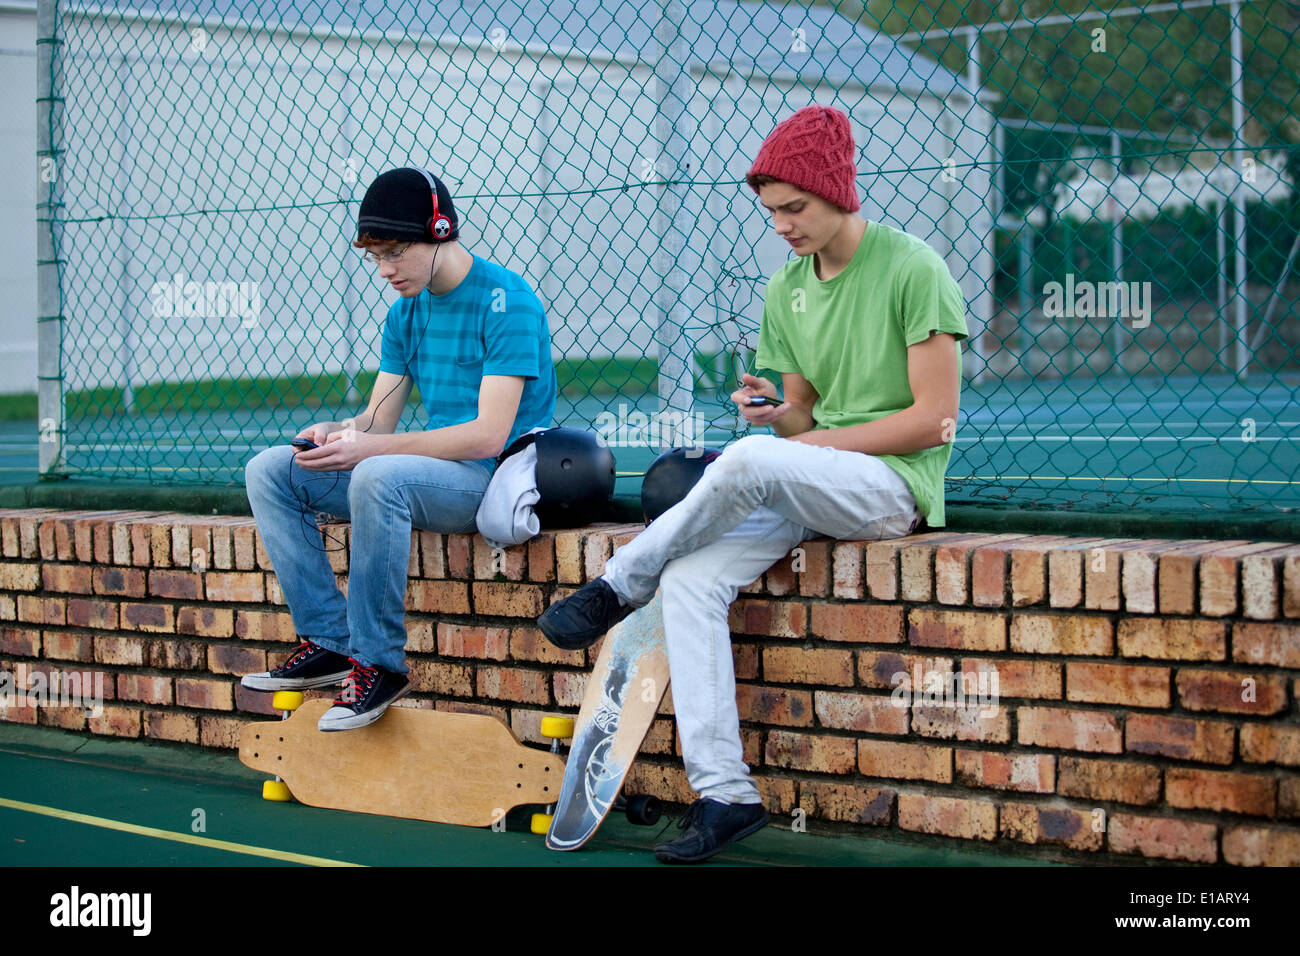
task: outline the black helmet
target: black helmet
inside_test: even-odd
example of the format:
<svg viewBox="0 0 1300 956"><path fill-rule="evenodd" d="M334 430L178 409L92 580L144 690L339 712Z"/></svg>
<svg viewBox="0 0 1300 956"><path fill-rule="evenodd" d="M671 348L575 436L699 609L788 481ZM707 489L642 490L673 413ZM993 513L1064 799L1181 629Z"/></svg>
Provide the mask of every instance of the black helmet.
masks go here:
<svg viewBox="0 0 1300 956"><path fill-rule="evenodd" d="M615 460L611 451L590 432L563 427L556 427L536 433L536 482L540 499L534 509L542 528L578 527L603 519L613 494L615 482Z"/></svg>
<svg viewBox="0 0 1300 956"><path fill-rule="evenodd" d="M676 448L659 455L647 471L642 482L641 498L645 520L647 525L684 498L703 475L705 467L721 454L717 451L693 447L689 448Z"/></svg>

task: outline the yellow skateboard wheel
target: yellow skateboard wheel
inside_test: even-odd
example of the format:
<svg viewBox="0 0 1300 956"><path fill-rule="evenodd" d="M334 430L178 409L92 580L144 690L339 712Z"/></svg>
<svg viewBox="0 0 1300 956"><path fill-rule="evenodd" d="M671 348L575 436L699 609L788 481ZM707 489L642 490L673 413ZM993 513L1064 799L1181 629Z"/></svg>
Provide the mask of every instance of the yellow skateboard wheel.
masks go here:
<svg viewBox="0 0 1300 956"><path fill-rule="evenodd" d="M303 702L304 696L301 691L276 691L273 697L272 705L275 710L284 711L292 711L297 709Z"/></svg>
<svg viewBox="0 0 1300 956"><path fill-rule="evenodd" d="M575 723L572 717L546 716L542 718L540 730L542 736L553 739L566 739L572 737Z"/></svg>
<svg viewBox="0 0 1300 956"><path fill-rule="evenodd" d="M286 802L291 801L292 797L288 787L282 780L266 780L263 785L263 798L266 800L280 802Z"/></svg>
<svg viewBox="0 0 1300 956"><path fill-rule="evenodd" d="M531 818L530 828L532 833L538 835L545 835L549 830L553 818L553 814L539 813L534 813Z"/></svg>

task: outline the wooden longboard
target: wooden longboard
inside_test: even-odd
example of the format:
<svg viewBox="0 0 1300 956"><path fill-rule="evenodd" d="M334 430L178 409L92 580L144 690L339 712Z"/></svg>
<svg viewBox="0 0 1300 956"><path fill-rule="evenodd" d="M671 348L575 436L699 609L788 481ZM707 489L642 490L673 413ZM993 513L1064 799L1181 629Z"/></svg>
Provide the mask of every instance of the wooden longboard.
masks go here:
<svg viewBox="0 0 1300 956"><path fill-rule="evenodd" d="M587 687L576 723L561 790L546 841L548 848L559 850L578 849L595 833L613 804L668 687L669 671L663 628L661 596L657 593L651 602L619 623L606 635Z"/></svg>
<svg viewBox="0 0 1300 956"><path fill-rule="evenodd" d="M522 745L507 726L496 717L391 706L376 723L353 730L320 732L316 723L333 701L318 698L306 702L286 720L251 723L242 728L238 758L251 768L280 776L298 801L313 806L471 826L489 826L503 817L515 805L554 803L563 774L563 757Z"/></svg>

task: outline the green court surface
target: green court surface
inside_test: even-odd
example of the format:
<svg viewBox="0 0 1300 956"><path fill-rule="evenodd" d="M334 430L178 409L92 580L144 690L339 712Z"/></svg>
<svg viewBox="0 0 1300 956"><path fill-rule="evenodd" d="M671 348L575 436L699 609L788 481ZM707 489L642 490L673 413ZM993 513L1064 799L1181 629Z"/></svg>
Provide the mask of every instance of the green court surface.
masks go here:
<svg viewBox="0 0 1300 956"><path fill-rule="evenodd" d="M201 867L246 866L536 866L591 867L658 866L650 850L674 809L655 827L635 827L613 814L585 849L567 854L550 851L527 829L528 813L511 813L506 831L452 826L263 801L260 795L262 775L241 766L235 757L176 746L86 737L58 730L4 725L0 733L0 866L42 867L159 866ZM776 817L766 830L726 850L713 863L749 866L1017 866L1045 864L973 848L943 846L936 840L912 842L867 836L793 832L788 824Z"/></svg>

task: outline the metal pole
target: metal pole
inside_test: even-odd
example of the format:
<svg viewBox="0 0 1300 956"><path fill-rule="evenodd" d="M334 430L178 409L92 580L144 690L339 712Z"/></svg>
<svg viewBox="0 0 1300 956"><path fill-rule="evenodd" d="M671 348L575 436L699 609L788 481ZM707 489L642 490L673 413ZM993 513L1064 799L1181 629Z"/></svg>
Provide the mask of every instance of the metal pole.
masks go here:
<svg viewBox="0 0 1300 956"><path fill-rule="evenodd" d="M119 357L123 406L128 415L134 411L133 385L136 375L135 353L136 349L133 306L133 292L136 283L133 274L136 263L134 237L124 215L115 218L118 259L118 286L115 301L120 336ZM116 193L124 213L131 207L128 194L132 187L134 171L134 146L129 109L134 103L132 76L134 65L124 54L120 60L122 96L117 132L121 158L116 177ZM181 290L176 289L175 302L182 302Z"/></svg>
<svg viewBox="0 0 1300 956"><path fill-rule="evenodd" d="M1110 137L1113 176L1112 185L1107 198L1108 213L1111 226L1112 268L1114 281L1118 283L1123 281L1122 225L1122 213L1115 198L1115 193L1118 187L1121 171L1121 141L1118 133L1112 130ZM1118 360L1125 348L1125 330L1122 321L1115 319L1114 324L1115 354Z"/></svg>
<svg viewBox="0 0 1300 956"><path fill-rule="evenodd" d="M1237 376L1246 378L1249 361L1248 349L1246 340L1247 290L1246 286L1247 266L1245 198L1243 184L1244 134L1243 59L1241 21L1241 3L1235 0L1230 7L1231 20L1232 80L1235 182L1233 193L1235 242L1236 246L1235 279L1236 308L1235 313L1236 357L1235 365Z"/></svg>
<svg viewBox="0 0 1300 956"><path fill-rule="evenodd" d="M682 213L686 194L685 186L667 185L655 188L660 194L654 218L653 236L657 241L656 270L662 278L655 296L657 310L658 388L661 410L673 409L693 418L693 381L690 362L691 344L684 331L691 312L685 298L689 279L681 263L688 226ZM660 159L651 170L653 177L673 181L684 175L687 139L683 134L690 76L687 60L690 50L681 32L687 9L680 0L660 0L655 36L659 50L654 69L657 104L655 127Z"/></svg>
<svg viewBox="0 0 1300 956"><path fill-rule="evenodd" d="M357 270L356 258L347 248L340 259L340 278L342 286L345 351L343 369L347 383L345 405L352 406L363 401L355 381L361 368L357 354L360 304L356 278ZM355 184L355 167L351 164L356 153L355 142L358 130L354 110L359 88L349 69L341 75L343 114L340 130L341 147L345 174L340 176L339 199L346 201L351 199L352 188ZM352 221L346 205L340 205L343 233L347 237L352 227Z"/></svg>
<svg viewBox="0 0 1300 956"><path fill-rule="evenodd" d="M1219 335L1218 360L1226 365L1227 335L1226 313L1227 309L1227 278L1226 269L1227 263L1226 234L1227 198L1220 196L1215 213L1216 253L1216 286Z"/></svg>
<svg viewBox="0 0 1300 956"><path fill-rule="evenodd" d="M37 153L39 175L38 188L45 191L44 201L37 204L37 358L39 435L38 468L43 478L62 461L64 442L61 355L62 316L58 245L55 224L61 210L62 174L57 130L60 115L54 97L61 84L57 84L55 71L61 61L56 55L57 33L56 0L39 0L37 11Z"/></svg>

